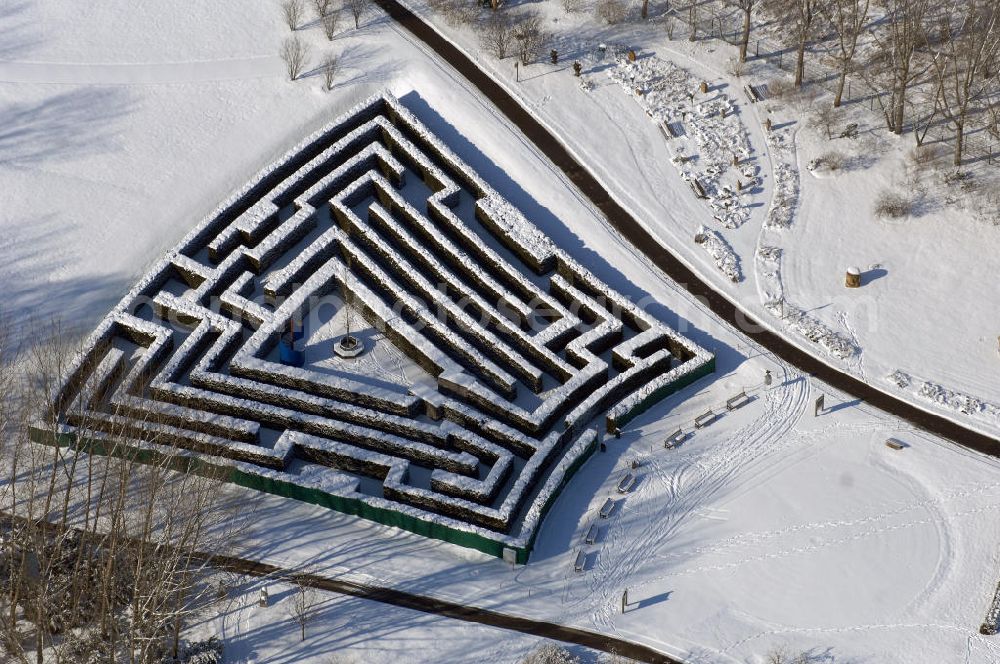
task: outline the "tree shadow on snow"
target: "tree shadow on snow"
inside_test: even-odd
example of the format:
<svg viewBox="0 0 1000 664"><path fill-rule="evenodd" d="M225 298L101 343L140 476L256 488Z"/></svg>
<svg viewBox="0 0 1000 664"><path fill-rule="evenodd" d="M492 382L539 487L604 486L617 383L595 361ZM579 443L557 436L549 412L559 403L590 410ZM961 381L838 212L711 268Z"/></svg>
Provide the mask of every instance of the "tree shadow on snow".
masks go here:
<svg viewBox="0 0 1000 664"><path fill-rule="evenodd" d="M0 110L0 165L23 167L39 164L46 161L75 159L99 153L119 150L117 121L131 112L135 104L125 86L111 87L91 87L53 94L40 101L14 103Z"/></svg>
<svg viewBox="0 0 1000 664"><path fill-rule="evenodd" d="M26 0L5 0L0 6L0 32L3 36L0 46L0 60L12 60L24 56L32 51L42 40L35 35L31 34L30 28L32 24L29 18L23 16L30 3Z"/></svg>
<svg viewBox="0 0 1000 664"><path fill-rule="evenodd" d="M131 275L91 273L76 279L61 279L55 276L65 266L66 222L60 215L49 213L30 218L13 218L5 234L9 242L2 244L3 259L0 263L0 279L5 285L5 293L0 306L0 315L12 325L14 334L28 340L53 321L59 321L62 335L68 337L81 336L93 328L97 321L117 303L128 284Z"/></svg>

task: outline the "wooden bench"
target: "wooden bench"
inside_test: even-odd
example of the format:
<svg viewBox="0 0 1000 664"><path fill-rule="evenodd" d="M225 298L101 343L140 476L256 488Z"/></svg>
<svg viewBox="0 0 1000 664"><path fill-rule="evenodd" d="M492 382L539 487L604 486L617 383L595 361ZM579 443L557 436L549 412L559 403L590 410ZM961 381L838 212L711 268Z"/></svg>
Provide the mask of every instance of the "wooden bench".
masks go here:
<svg viewBox="0 0 1000 664"><path fill-rule="evenodd" d="M726 405L727 410L730 411L735 410L749 403L750 399L743 390L742 392L727 400Z"/></svg>
<svg viewBox="0 0 1000 664"><path fill-rule="evenodd" d="M894 438L890 438L885 441L885 445L890 448L894 450L901 450L907 447L907 444Z"/></svg>
<svg viewBox="0 0 1000 664"><path fill-rule="evenodd" d="M586 534L584 540L586 544L591 545L595 544L599 534L599 529L596 523L591 525Z"/></svg>
<svg viewBox="0 0 1000 664"><path fill-rule="evenodd" d="M686 437L686 435L682 429L678 429L667 437L664 443L664 447L667 449L672 449L679 445Z"/></svg>
<svg viewBox="0 0 1000 664"><path fill-rule="evenodd" d="M601 518L608 518L614 510L615 502L612 498L607 498L605 502L602 506L599 513Z"/></svg>
<svg viewBox="0 0 1000 664"><path fill-rule="evenodd" d="M744 87L744 91L749 101L754 104L761 101L762 97L757 89L753 86L747 83Z"/></svg>
<svg viewBox="0 0 1000 664"><path fill-rule="evenodd" d="M699 429L709 425L717 419L718 419L718 415L711 410L699 416L695 420L695 427Z"/></svg>
<svg viewBox="0 0 1000 664"><path fill-rule="evenodd" d="M576 572L582 572L585 570L586 560L586 556L585 551L581 550L577 553L574 564L574 568Z"/></svg>
<svg viewBox="0 0 1000 664"><path fill-rule="evenodd" d="M626 493L631 490L635 483L636 479L635 475L629 472L619 483L617 487L617 491L622 494Z"/></svg>
<svg viewBox="0 0 1000 664"><path fill-rule="evenodd" d="M691 179L690 184L692 189L698 198L703 199L709 198L705 192L703 187L697 179Z"/></svg>

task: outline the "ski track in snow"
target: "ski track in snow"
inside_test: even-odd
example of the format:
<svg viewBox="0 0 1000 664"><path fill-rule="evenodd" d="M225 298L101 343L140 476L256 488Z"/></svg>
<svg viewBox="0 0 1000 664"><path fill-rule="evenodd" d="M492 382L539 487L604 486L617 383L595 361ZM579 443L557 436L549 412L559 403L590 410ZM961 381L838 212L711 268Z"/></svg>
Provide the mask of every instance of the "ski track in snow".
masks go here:
<svg viewBox="0 0 1000 664"><path fill-rule="evenodd" d="M652 557L690 517L696 516L705 503L725 488L734 488L751 481L768 470L768 461L794 438L786 436L804 412L809 392L807 381L800 377L763 394L763 411L754 421L731 436L706 448L691 447L696 452L687 456L676 471L666 468L653 455L645 460L639 489L628 497L609 527L605 543L591 578L591 590L600 592L600 601L592 616L595 626L614 631L612 614L618 598L635 571ZM627 515L633 522L637 516L648 526L636 537L624 538L622 520ZM643 499L655 484L666 491L666 497L658 503ZM651 577L639 587L645 587L671 575L667 573ZM698 445L696 439L687 445Z"/></svg>
<svg viewBox="0 0 1000 664"><path fill-rule="evenodd" d="M878 524L894 517L918 510L937 507L942 502L957 500L983 494L992 489L1000 490L1000 481L991 483L975 485L966 489L947 492L935 497L908 503L901 503L898 507L875 514L869 513L853 518L809 522L774 530L754 531L737 534L722 540L694 548L660 554L654 557L665 560L696 557L708 553L718 553L731 548L765 544L771 539L797 534L848 528ZM927 520L911 519L910 524L923 523ZM880 533L894 528L879 529ZM957 514L974 513L970 511Z"/></svg>

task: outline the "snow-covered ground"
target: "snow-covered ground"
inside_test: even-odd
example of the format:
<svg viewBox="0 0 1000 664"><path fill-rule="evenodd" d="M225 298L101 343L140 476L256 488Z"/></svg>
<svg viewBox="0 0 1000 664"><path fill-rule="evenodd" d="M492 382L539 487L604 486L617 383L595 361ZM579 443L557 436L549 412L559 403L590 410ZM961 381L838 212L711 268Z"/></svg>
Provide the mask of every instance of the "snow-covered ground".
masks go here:
<svg viewBox="0 0 1000 664"><path fill-rule="evenodd" d="M410 5L491 71L579 156L656 237L734 301L806 349L882 389L993 435L1000 435L1000 420L991 406L1000 404L1000 319L1000 288L995 257L1000 249L1000 228L977 217L958 184L944 185L947 156L918 177L908 174L905 157L914 144L911 136L895 137L881 129L879 116L858 104L848 107L834 123L835 137L851 122L861 123L861 138L826 140L825 129L808 128L810 113L830 99L792 103L750 103L741 88L749 81L764 90L768 81L789 75L758 61L747 66L741 79L726 73L737 49L717 40L690 42L681 28L670 41L661 22L633 20L616 26L598 25L589 2L570 14L558 3L530 3L521 8L540 12L560 54L557 66L545 59L522 69L517 83L511 57L501 62L483 51L472 28L451 26L428 10L423 0L407 0ZM720 164L750 146L742 165L760 179L751 191L737 196L751 213L737 228L718 212L719 201L698 200L686 180L687 165L676 165L677 147L699 144L695 164ZM682 140L666 138L655 106L673 106L677 116L700 100L724 94L746 131L745 137L720 121L714 136L685 141L686 117L677 118ZM735 282L713 254L692 242L701 225L714 226L744 265L745 278ZM675 87L665 101L632 84L632 79L677 82L676 65L708 85L709 96ZM914 198L914 214L897 221L882 221L873 214L875 200L884 189L900 192ZM931 384L930 391L959 393L944 404L921 393L922 382L902 390L886 377L898 370L915 373ZM846 166L831 177L817 178L804 168L812 160L831 150L842 152ZM754 269L757 246L783 248L779 271L775 265ZM843 285L847 267L861 267L863 288L849 292ZM969 167L979 182L996 183L995 167L982 163ZM615 46L637 50L637 63L624 66ZM788 208L777 215L769 213L771 200L780 196ZM584 87L571 71L574 60L582 62ZM779 292L786 301L784 318L772 299ZM770 140L763 124L770 117L774 130ZM770 221L777 218L790 228L778 231ZM979 399L986 407L954 406ZM960 204L942 204L951 197Z"/></svg>
<svg viewBox="0 0 1000 664"><path fill-rule="evenodd" d="M912 429L791 370L723 324L614 234L565 179L460 78L379 15L333 41L344 65L334 93L323 93L317 76L287 83L275 53L287 30L270 4L215 3L196 10L161 2L123 11L110 1L78 12L65 2L24 2L3 8L0 68L0 274L7 289L0 307L17 322L56 315L88 332L143 270L249 176L310 132L378 89L387 88L547 234L614 288L647 305L647 310L718 356L718 374L649 410L576 475L545 521L530 565L513 570L495 558L274 496L262 497L245 555L619 635L698 662L760 662L771 647L783 644L842 662L998 661L1000 645L977 632L1000 576L1000 464ZM994 230L935 212L897 226L872 220L864 203L891 164L820 180L801 170L801 206L788 230L775 232L786 300L863 348L847 365L877 383L896 368L912 376L911 393L926 379L1000 403L995 371L996 286ZM594 88L584 92L567 65L594 48L563 36L561 64L526 67L521 84L507 82L669 246L752 311L764 307L756 253L774 187L759 107L747 107L735 83L716 73L730 52L717 44L660 43L656 52L730 92L763 178L748 220L734 230L720 226L679 175L660 129L598 63L584 71ZM408 617L360 601L329 598L327 629L302 645L286 615L272 622L250 608L234 608L234 661L297 661L309 644L319 647L356 614L366 656L409 662L438 658L440 642L455 639L455 657L478 646L488 662L510 636L423 617ZM662 448L664 437L745 388L754 399L673 449ZM720 233L741 259L744 280L734 285L692 239L702 224ZM571 560L607 496L620 501L588 553L588 571L574 574ZM886 273L854 293L841 290L845 263ZM622 499L613 488L634 458L641 463L635 490ZM304 32L317 54L328 45L317 28ZM633 27L594 39L627 43ZM828 412L813 418L812 402L825 393ZM806 163L816 149L805 143L792 163ZM891 435L910 445L896 452L882 444ZM589 24L581 17L570 17L564 34ZM620 614L621 593L627 588L632 605ZM364 638L364 619L383 625ZM770 390L761 385L765 369L776 377Z"/></svg>
<svg viewBox="0 0 1000 664"><path fill-rule="evenodd" d="M229 664L387 664L430 661L469 664L484 662L517 662L545 641L535 637L473 623L467 623L358 598L312 590L307 591L305 603L310 609L303 641L294 605L298 587L267 579L240 578L229 590L229 597L213 605L189 631L188 638L195 640L216 636L224 641L224 661ZM600 661L601 654L579 646L563 645L566 649L586 664ZM258 606L262 587L268 592L268 607Z"/></svg>

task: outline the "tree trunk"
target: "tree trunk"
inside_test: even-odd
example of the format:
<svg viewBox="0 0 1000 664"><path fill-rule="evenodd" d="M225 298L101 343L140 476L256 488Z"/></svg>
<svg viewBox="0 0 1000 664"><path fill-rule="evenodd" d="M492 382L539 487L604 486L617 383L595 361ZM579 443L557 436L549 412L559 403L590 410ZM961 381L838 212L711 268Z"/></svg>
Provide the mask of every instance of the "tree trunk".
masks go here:
<svg viewBox="0 0 1000 664"><path fill-rule="evenodd" d="M833 108L840 108L842 101L842 97L846 80L846 71L842 71L839 76L836 91L835 98L833 104Z"/></svg>
<svg viewBox="0 0 1000 664"><path fill-rule="evenodd" d="M43 597L44 593L41 587L39 587L36 602L36 664L44 664L43 650L44 634L44 620Z"/></svg>
<svg viewBox="0 0 1000 664"><path fill-rule="evenodd" d="M748 4L744 10L744 17L743 30L739 50L739 62L746 62L746 58L751 28L751 13L752 5Z"/></svg>
<svg viewBox="0 0 1000 664"><path fill-rule="evenodd" d="M649 0L643 0L642 8L641 13L641 18L645 20L648 16L648 8Z"/></svg>
<svg viewBox="0 0 1000 664"><path fill-rule="evenodd" d="M892 114L892 124L891 131L897 135L901 135L903 130L904 116L904 94L901 88L894 96Z"/></svg>
<svg viewBox="0 0 1000 664"><path fill-rule="evenodd" d="M962 165L964 138L964 127L962 123L956 123L956 129L955 142L954 161L953 159L954 166L958 167Z"/></svg>
<svg viewBox="0 0 1000 664"><path fill-rule="evenodd" d="M804 54L806 42L804 38L798 43L794 85L797 87L801 87L803 83L804 65Z"/></svg>

